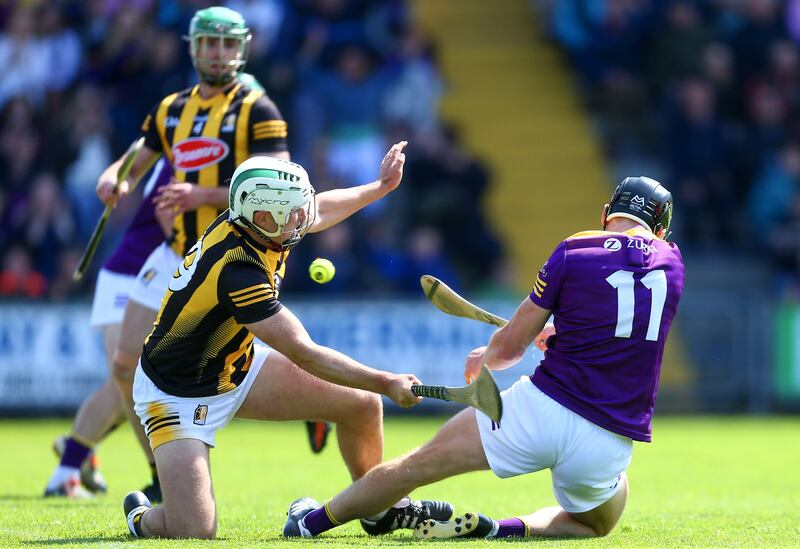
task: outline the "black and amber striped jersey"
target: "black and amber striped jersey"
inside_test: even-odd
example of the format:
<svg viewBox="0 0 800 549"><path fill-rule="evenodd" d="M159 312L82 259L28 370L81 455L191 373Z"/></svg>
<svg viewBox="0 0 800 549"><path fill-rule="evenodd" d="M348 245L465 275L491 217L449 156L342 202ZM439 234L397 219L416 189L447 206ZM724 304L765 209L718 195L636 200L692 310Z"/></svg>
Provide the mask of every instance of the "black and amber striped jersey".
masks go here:
<svg viewBox="0 0 800 549"><path fill-rule="evenodd" d="M250 367L254 350L254 335L242 325L267 318L281 309L278 297L280 283L284 275L287 252L276 252L267 248L229 221L227 211L216 219L192 248L174 274L163 300L153 331L145 341L141 362L144 372L163 391L176 396L190 397L215 395L232 390L243 381Z"/></svg>
<svg viewBox="0 0 800 549"><path fill-rule="evenodd" d="M254 90L238 82L226 92L203 100L198 85L170 95L162 100L146 117L141 128L145 138L145 145L152 150L166 155L172 167L177 181L197 184L203 187L215 187L225 185L238 165L252 155L287 151L287 125L274 103L260 90ZM200 235L222 211L207 205L192 211L184 212L176 218L173 228L172 249L180 256L184 256Z"/></svg>

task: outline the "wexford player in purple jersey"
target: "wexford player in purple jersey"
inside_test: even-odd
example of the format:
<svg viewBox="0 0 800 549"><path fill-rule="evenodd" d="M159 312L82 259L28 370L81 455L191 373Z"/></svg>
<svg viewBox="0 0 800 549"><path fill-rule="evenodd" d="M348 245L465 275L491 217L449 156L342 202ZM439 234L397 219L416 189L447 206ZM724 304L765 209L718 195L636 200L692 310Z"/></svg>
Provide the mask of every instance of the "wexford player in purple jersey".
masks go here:
<svg viewBox="0 0 800 549"><path fill-rule="evenodd" d="M156 195L156 190L169 182L172 174L167 161L159 160L144 187L142 200L119 245L100 270L97 278L90 319L91 326L102 331L108 366L112 364L111 358L120 336L120 328L130 289L140 268L150 254L171 232L171 219L163 218L163 228L159 226L152 197ZM60 462L47 484L44 496L88 497L93 493L107 491L106 483L99 471L93 449L114 427L125 420L121 397L113 378L109 378L103 385L85 399L78 409L70 436L57 438L54 448L60 456ZM152 498L160 500L160 495L154 492L154 484L143 490ZM153 458L148 445L143 448L153 464Z"/></svg>
<svg viewBox="0 0 800 549"><path fill-rule="evenodd" d="M417 538L562 536L589 537L606 535L614 528L626 504L628 484L625 472L631 459L633 441L651 442L651 423L665 343L684 285L684 267L677 245L666 241L672 213L672 195L655 180L645 177L627 177L617 188L601 216L603 230L577 233L562 242L539 271L530 296L523 301L508 324L494 333L487 346L472 350L466 359L465 376L474 379L483 364L496 371L518 364L531 344L541 337L549 317L553 314L555 333L547 339L545 357L530 377L523 377L502 395L504 414L499 424L473 409L464 410L451 419L430 442L409 454L376 467L323 506L308 497L291 503L283 535L313 537L348 521L372 515L414 489L460 473L489 469L502 479L550 468L553 488L558 505L513 518L495 520L473 511L448 521L424 520L411 525Z"/></svg>

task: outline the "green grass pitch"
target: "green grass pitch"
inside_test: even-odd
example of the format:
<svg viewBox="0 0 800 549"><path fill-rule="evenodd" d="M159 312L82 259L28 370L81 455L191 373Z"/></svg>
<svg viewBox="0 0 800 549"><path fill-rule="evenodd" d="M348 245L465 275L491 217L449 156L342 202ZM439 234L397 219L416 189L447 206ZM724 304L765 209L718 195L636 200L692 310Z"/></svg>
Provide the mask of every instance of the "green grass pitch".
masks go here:
<svg viewBox="0 0 800 549"><path fill-rule="evenodd" d="M630 471L631 493L624 516L612 535L598 540L527 540L541 547L800 547L800 418L670 417L657 419L654 426L655 440L653 445L636 444ZM218 447L211 453L220 525L215 547L333 547L426 545L415 541L408 530L381 538L369 538L354 522L315 540L285 541L279 536L289 502L305 494L324 501L349 482L335 445L316 457L308 451L303 425L236 421L218 434ZM209 547L209 541L134 540L128 536L120 504L126 491L139 488L147 482L147 471L127 426L112 435L100 449L103 470L110 484L110 494L87 502L41 499L43 487L56 461L49 448L53 437L69 429L69 423L62 420L0 420L0 471L0 547ZM488 472L462 476L416 491L416 496L451 500L460 511L481 510L499 519L554 504L547 471L501 482ZM386 457L393 457L427 440L445 418L406 415L386 420ZM466 547L504 543L470 540L450 543Z"/></svg>

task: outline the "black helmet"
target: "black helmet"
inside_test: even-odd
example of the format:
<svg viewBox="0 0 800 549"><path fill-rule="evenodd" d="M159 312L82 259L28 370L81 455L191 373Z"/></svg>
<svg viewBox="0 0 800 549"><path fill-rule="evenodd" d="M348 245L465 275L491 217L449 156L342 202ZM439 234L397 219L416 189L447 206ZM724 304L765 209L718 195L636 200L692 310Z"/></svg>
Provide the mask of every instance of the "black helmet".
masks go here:
<svg viewBox="0 0 800 549"><path fill-rule="evenodd" d="M656 180L642 176L625 178L616 188L606 210L606 221L616 217L625 217L643 223L656 234L662 228L669 231L673 205L671 193Z"/></svg>

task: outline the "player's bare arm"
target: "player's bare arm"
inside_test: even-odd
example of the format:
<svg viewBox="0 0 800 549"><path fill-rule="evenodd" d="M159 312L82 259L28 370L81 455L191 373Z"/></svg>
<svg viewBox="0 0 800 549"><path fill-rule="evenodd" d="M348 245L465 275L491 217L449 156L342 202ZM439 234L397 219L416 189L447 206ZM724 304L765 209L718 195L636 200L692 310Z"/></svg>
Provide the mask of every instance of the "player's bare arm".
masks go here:
<svg viewBox="0 0 800 549"><path fill-rule="evenodd" d="M129 175L125 180L121 182L115 194L114 189L116 184L117 174L128 151L106 168L99 177L96 187L96 193L99 199L105 204L115 204L121 198L125 196L134 189L136 185L142 177L155 163L161 154L144 146L137 156L134 162Z"/></svg>
<svg viewBox="0 0 800 549"><path fill-rule="evenodd" d="M285 307L274 315L255 323L245 325L254 335L287 357L299 367L318 377L337 384L366 390L385 395L402 407L411 407L421 400L411 392L411 386L421 382L412 374L395 374L370 368L334 350L314 343L305 329L293 313Z"/></svg>
<svg viewBox="0 0 800 549"><path fill-rule="evenodd" d="M491 336L488 346L475 349L468 354L465 365L465 378L470 381L476 378L480 371L481 364L486 364L491 370L504 370L518 363L524 356L525 351L533 343L544 327L550 317L550 311L542 308L526 298L520 305L513 316L505 326L499 329Z"/></svg>
<svg viewBox="0 0 800 549"><path fill-rule="evenodd" d="M376 181L355 187L336 189L321 193L317 197L317 214L309 232L318 232L337 224L368 205L382 198L398 187L402 179L405 157L404 150L407 145L407 141L402 141L393 145L383 159L380 168L379 177Z"/></svg>

